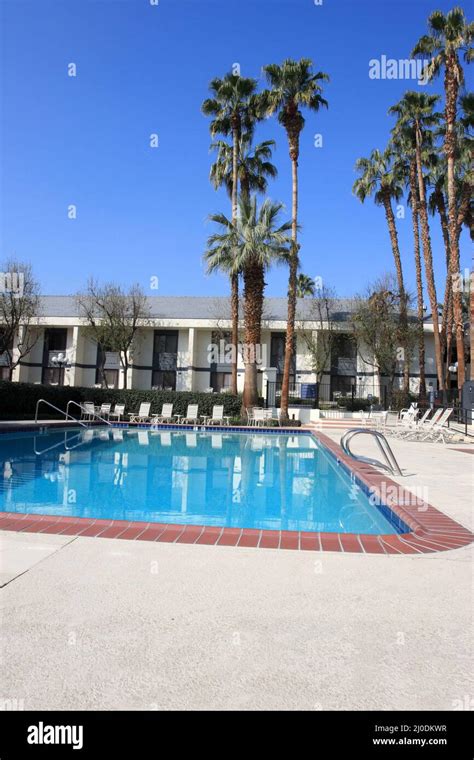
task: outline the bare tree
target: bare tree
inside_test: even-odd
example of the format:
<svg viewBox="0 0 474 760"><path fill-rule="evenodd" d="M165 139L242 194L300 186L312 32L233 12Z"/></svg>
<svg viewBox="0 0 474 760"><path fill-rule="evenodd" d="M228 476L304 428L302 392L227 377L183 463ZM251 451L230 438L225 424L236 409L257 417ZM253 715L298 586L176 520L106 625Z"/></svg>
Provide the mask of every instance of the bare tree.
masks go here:
<svg viewBox="0 0 474 760"><path fill-rule="evenodd" d="M299 331L309 354L312 370L316 376L317 384L321 382L324 373L327 368L335 338L338 334L334 318L335 308L337 302L334 290L328 287L324 286L314 290L314 297L306 298L304 302L306 309L304 321L300 319ZM305 326L307 322L314 323L315 328L310 330Z"/></svg>
<svg viewBox="0 0 474 760"><path fill-rule="evenodd" d="M101 374L104 378L105 350L115 352L119 354L124 373L124 388L127 388L128 380L127 375L138 342L139 330L151 324L149 307L147 299L140 286L136 284L131 286L128 291L124 291L120 286L113 283L100 285L91 278L87 284L86 291L76 296L80 314L86 322L85 333L102 348L102 361Z"/></svg>
<svg viewBox="0 0 474 760"><path fill-rule="evenodd" d="M31 265L12 258L5 261L2 267L0 286L0 353L5 357L10 373L33 348L37 342L39 335L37 331L32 330L33 324L37 322L40 314L40 302L39 285L34 276Z"/></svg>
<svg viewBox="0 0 474 760"><path fill-rule="evenodd" d="M395 377L399 363L406 360L405 352L408 345L412 347L416 338L415 328L410 326L401 332L399 315L401 304L401 295L397 288L397 283L394 275L386 275L369 285L365 294L355 298L352 319L353 328L359 354L364 362L374 367L381 387L383 375L389 378L388 389L391 397ZM404 298L408 298L405 291Z"/></svg>

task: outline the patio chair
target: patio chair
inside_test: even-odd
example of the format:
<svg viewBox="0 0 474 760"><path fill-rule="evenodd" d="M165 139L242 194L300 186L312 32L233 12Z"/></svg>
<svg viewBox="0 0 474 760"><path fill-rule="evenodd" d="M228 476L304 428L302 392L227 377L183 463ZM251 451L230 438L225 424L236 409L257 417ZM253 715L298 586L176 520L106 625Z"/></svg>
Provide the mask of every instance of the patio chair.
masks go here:
<svg viewBox="0 0 474 760"><path fill-rule="evenodd" d="M418 414L418 407L417 402L412 402L409 408L407 409L405 408L400 411L399 415L399 419L412 418L416 418Z"/></svg>
<svg viewBox="0 0 474 760"><path fill-rule="evenodd" d="M163 403L161 414L153 414L152 419L153 423L158 423L173 422L173 403Z"/></svg>
<svg viewBox="0 0 474 760"><path fill-rule="evenodd" d="M199 424L198 404L188 404L186 415L183 417L180 415L175 415L178 419L178 423L183 424Z"/></svg>
<svg viewBox="0 0 474 760"><path fill-rule="evenodd" d="M212 411L212 416L202 416L204 420L204 425L219 425L225 423L228 427L230 418L231 417L223 415L224 409L224 405L214 405Z"/></svg>
<svg viewBox="0 0 474 760"><path fill-rule="evenodd" d="M399 426L393 433L395 437L402 438L417 430L423 430L428 422L428 419L431 413L431 409L429 407L424 413L420 419L409 419L404 423L402 427ZM435 420L441 415L436 412L435 415Z"/></svg>
<svg viewBox="0 0 474 760"><path fill-rule="evenodd" d="M109 419L112 418L117 418L117 421L121 422L121 418L124 416L125 410L125 404L116 404L113 411L111 410L109 413Z"/></svg>
<svg viewBox="0 0 474 760"><path fill-rule="evenodd" d="M387 427L388 417L388 411L378 411L372 412L371 419L375 426L376 430L381 431L385 431Z"/></svg>
<svg viewBox="0 0 474 760"><path fill-rule="evenodd" d="M359 411L358 414L359 417L362 425L367 426L373 423L372 415L372 411L369 409L368 411L362 410Z"/></svg>
<svg viewBox="0 0 474 760"><path fill-rule="evenodd" d="M390 427L387 431L390 435L394 435L396 437L402 432L411 431L416 424L418 417L418 409L412 405L409 409L402 409L396 421L394 426Z"/></svg>
<svg viewBox="0 0 474 760"><path fill-rule="evenodd" d="M90 420L94 419L95 415L95 408L93 402L84 402L81 406L81 419L90 421Z"/></svg>
<svg viewBox="0 0 474 760"><path fill-rule="evenodd" d="M431 432L438 423L441 422L445 410L441 409L434 410L433 416L429 419L424 420L422 425L421 421L416 425L407 426L407 429L404 431L403 440L424 440Z"/></svg>
<svg viewBox="0 0 474 760"><path fill-rule="evenodd" d="M264 409L264 420L265 424L266 424L271 421L277 421L280 427L281 425L281 420L278 414L278 410L275 408L271 408L267 409Z"/></svg>
<svg viewBox="0 0 474 760"><path fill-rule="evenodd" d="M256 426L263 426L265 422L265 410L262 408L254 408L250 411L252 412L252 416L250 424Z"/></svg>
<svg viewBox="0 0 474 760"><path fill-rule="evenodd" d="M104 403L100 405L99 415L102 417L108 419L110 415L111 409L111 404L109 403Z"/></svg>
<svg viewBox="0 0 474 760"><path fill-rule="evenodd" d="M446 424L453 413L454 409L452 408L447 408L443 410L442 414L430 428L421 439L423 441L429 441L434 442L441 441L446 444L448 442L453 438L459 436L459 432L448 428Z"/></svg>
<svg viewBox="0 0 474 760"><path fill-rule="evenodd" d="M129 413L129 422L134 423L148 422L150 419L150 415L149 415L151 404L150 402L141 402L138 413Z"/></svg>

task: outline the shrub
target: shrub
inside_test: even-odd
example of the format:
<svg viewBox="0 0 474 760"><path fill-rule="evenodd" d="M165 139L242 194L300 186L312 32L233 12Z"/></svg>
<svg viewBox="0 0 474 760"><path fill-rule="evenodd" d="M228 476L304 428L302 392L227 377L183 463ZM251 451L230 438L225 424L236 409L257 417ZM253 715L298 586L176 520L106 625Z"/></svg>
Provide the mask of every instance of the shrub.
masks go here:
<svg viewBox="0 0 474 760"><path fill-rule="evenodd" d="M120 403L125 404L125 414L137 412L141 402L151 402L151 413L161 413L162 403L173 403L173 413L185 415L188 404L199 404L199 415L211 414L213 405L224 404L224 415L240 418L241 396L228 393L218 394L191 392L182 392L129 389L108 389L45 385L0 381L0 419L34 419L37 401L42 398L62 410L66 410L67 403L70 399L80 403L88 401L98 405L105 403L115 404ZM40 418L57 418L61 416L45 405L40 408ZM71 411L75 416L80 411L74 406Z"/></svg>
<svg viewBox="0 0 474 760"><path fill-rule="evenodd" d="M399 411L403 409L409 408L410 404L418 401L418 395L410 392L406 393L405 391L401 390L394 390L391 395L390 402L390 408L395 411Z"/></svg>
<svg viewBox="0 0 474 760"><path fill-rule="evenodd" d="M378 404L379 399L373 395L370 399L359 397L353 397L337 398L337 404L339 408L343 408L349 411L358 411L367 410L373 405Z"/></svg>

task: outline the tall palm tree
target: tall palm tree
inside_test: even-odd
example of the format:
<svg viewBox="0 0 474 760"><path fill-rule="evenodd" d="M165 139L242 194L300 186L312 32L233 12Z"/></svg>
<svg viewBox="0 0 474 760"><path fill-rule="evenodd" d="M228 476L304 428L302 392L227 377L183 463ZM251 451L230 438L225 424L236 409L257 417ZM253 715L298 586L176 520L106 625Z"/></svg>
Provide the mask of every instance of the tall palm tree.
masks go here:
<svg viewBox="0 0 474 760"><path fill-rule="evenodd" d="M415 46L412 55L431 56L426 72L428 80L434 78L444 67L445 111L445 126L444 147L447 163L447 178L448 212L450 243L450 270L452 276L456 276L460 271L459 239L457 232L455 165L457 144L456 125L459 91L464 82L464 74L460 59L460 53L468 63L474 55L471 46L474 33L474 23L467 23L463 10L457 6L445 15L440 11L433 12L428 19L429 34L422 37ZM453 288L453 299L458 367L458 387L462 387L465 377L464 323L462 307L462 291L458 288Z"/></svg>
<svg viewBox="0 0 474 760"><path fill-rule="evenodd" d="M384 208L391 244L395 266L400 302L400 331L402 343L405 351L404 372L404 391L409 392L409 373L410 369L409 354L407 304L408 300L405 287L402 264L395 218L392 206L392 201L398 201L402 198L404 189L402 178L393 167L391 150L387 148L384 152L374 149L371 153L369 158L359 158L356 162L356 169L361 175L353 185L353 191L362 203L372 195L376 204Z"/></svg>
<svg viewBox="0 0 474 760"><path fill-rule="evenodd" d="M289 260L288 310L284 365L281 394L280 415L283 420L288 419L289 384L294 348L296 307L297 273L299 261L299 247L297 239L298 223L298 164L300 144L300 138L305 122L301 109L305 108L315 112L319 111L320 107L329 105L321 95L322 89L320 82L329 81L328 75L322 72L312 73L312 60L303 58L298 61L287 59L280 65L272 64L263 67L271 89L262 94L262 102L266 104L268 114L278 113L278 120L286 131L292 168L292 242Z"/></svg>
<svg viewBox="0 0 474 760"><path fill-rule="evenodd" d="M422 400L426 397L425 343L424 334L424 305L422 267L420 245L419 220L419 199L416 167L415 144L414 135L407 129L398 131L392 136L391 146L393 150L396 173L402 178L408 190L408 200L411 210L413 234L417 303L418 360L419 364L419 395Z"/></svg>
<svg viewBox="0 0 474 760"><path fill-rule="evenodd" d="M252 132L245 132L240 139L238 148L238 178L242 196L249 197L252 192L266 193L269 178L275 178L277 174L277 169L271 161L272 157L272 150L275 146L275 140L266 140L252 147ZM233 180L233 147L224 140L219 140L211 144L211 148L217 151L216 162L211 166L210 179L216 189L222 186L226 188L228 195L232 198Z"/></svg>
<svg viewBox="0 0 474 760"><path fill-rule="evenodd" d="M230 73L221 78L216 78L212 80L209 86L212 96L204 101L201 107L203 114L212 118L210 131L213 138L220 134L227 136L231 135L233 148L232 161L232 223L236 224L238 203L238 163L239 143L243 131L251 131L258 116L258 99L256 95L257 83L255 79L245 78ZM239 300L239 273L233 267L230 274L231 284L231 299L232 341L235 356L238 342ZM237 359L232 364L232 374L231 389L233 393L237 393Z"/></svg>
<svg viewBox="0 0 474 760"><path fill-rule="evenodd" d="M429 130L439 124L440 115L434 112L434 107L439 100L439 96L412 91L408 91L398 103L389 109L389 113L397 116L397 124L395 129L406 129L413 132L415 140L415 151L418 188L418 204L421 226L421 234L427 284L433 324L435 358L438 380L438 386L440 390L444 389L445 383L438 313L438 305L433 265L432 251L428 217L423 160L423 151Z"/></svg>
<svg viewBox="0 0 474 760"><path fill-rule="evenodd" d="M303 298L307 296L315 296L315 284L313 279L304 273L297 274L297 283L296 287L297 291L297 298Z"/></svg>
<svg viewBox="0 0 474 760"><path fill-rule="evenodd" d="M264 273L274 263L287 263L291 237L287 234L291 229L291 222L279 224L279 218L283 205L266 199L258 211L256 196L249 198L240 196L238 217L236 225L222 214L213 215L209 218L219 226L220 230L209 237L207 250L203 256L209 272L217 270L232 271L233 268L243 273L244 287L244 306L245 348L244 353L245 377L243 400L243 410L255 405L258 401L257 372L259 363L258 348L261 344L261 327L265 281Z"/></svg>
<svg viewBox="0 0 474 760"><path fill-rule="evenodd" d="M428 171L427 178L427 184L431 189L428 199L428 210L433 216L438 213L445 250L446 264L446 277L441 324L441 352L446 356L445 383L448 387L450 377L449 368L451 362L452 344L453 310L452 285L450 271L450 241L446 194L446 163L440 155L437 150L433 149L428 157L427 164Z"/></svg>

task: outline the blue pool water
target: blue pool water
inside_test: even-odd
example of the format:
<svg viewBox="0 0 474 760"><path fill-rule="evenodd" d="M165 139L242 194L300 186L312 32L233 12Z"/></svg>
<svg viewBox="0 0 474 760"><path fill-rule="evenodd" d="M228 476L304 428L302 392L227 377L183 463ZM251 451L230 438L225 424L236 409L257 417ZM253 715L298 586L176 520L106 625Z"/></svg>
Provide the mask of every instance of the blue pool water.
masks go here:
<svg viewBox="0 0 474 760"><path fill-rule="evenodd" d="M310 435L187 431L96 428L88 430L83 428L37 434L21 433L0 435L0 511L62 515L95 518L282 530L317 531L377 534L397 533L401 530L378 507L371 504L367 495L355 484L333 456Z"/></svg>

